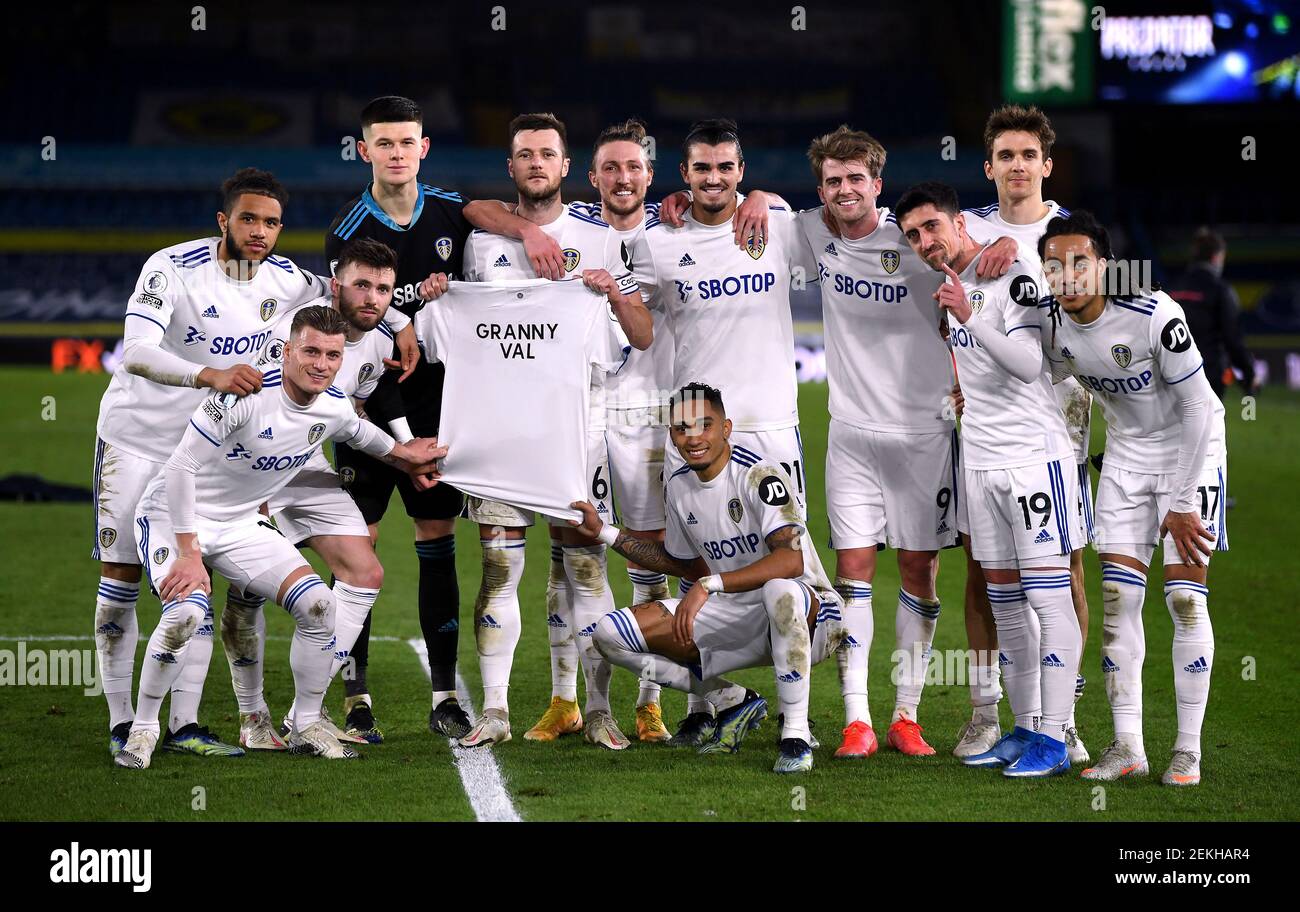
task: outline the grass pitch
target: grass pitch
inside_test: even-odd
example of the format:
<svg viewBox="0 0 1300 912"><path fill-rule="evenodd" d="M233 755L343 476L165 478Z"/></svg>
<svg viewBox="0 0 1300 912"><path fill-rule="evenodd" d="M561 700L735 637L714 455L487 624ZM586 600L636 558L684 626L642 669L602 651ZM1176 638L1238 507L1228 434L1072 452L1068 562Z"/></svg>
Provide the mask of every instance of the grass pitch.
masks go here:
<svg viewBox="0 0 1300 912"><path fill-rule="evenodd" d="M1294 454L1300 447L1300 396L1269 389L1252 415L1233 399L1228 407L1232 552L1216 555L1209 582L1216 643L1211 700L1204 731L1203 785L1184 791L1158 785L1177 729L1170 666L1171 625L1157 578L1151 581L1146 609L1145 734L1153 780L1097 788L1073 774L1048 781L1012 782L993 772L964 769L949 753L969 709L966 685L941 677L925 689L919 716L937 756L908 759L882 746L894 695L890 679L897 573L892 554L884 553L877 576L870 704L883 750L866 761L834 761L843 708L833 661L819 666L813 675L811 716L822 745L810 776L781 777L769 772L775 753L773 721L766 722L734 757L706 757L638 743L618 755L588 746L576 735L547 745L521 739L547 704L550 690L544 605L548 544L544 526L532 530L523 587L524 630L515 661L510 700L515 740L493 750L515 807L525 820L1296 820L1300 815L1294 766L1297 601L1287 528L1293 515L1286 478L1295 479ZM0 711L7 748L0 753L0 820L473 820L472 810L446 741L428 734L429 683L407 639L419 636L412 529L397 499L382 526L379 554L387 573L375 620L371 647L370 687L387 743L365 748L361 763L335 763L283 755L207 759L160 753L145 773L118 769L109 761L105 702L78 686L0 685ZM0 650L34 649L90 649L97 566L90 558L92 519L89 504L21 504L0 502L0 527L6 559L0 582ZM102 375L52 374L42 369L4 368L0 477L16 472L89 487ZM1101 601L1095 552L1087 555L1092 622L1083 664L1089 687L1077 709L1079 731L1095 757L1110 739L1111 725L1099 668ZM813 535L820 544L827 540L822 471L827 427L826 386L808 385L799 390ZM479 572L476 527L462 522L457 535L462 604L461 671L478 706L481 701L471 622ZM935 641L935 656L966 648L961 602L965 561L953 550L942 556L938 590L944 607ZM268 605L267 694L273 713L283 713L293 696L288 654L291 620ZM218 637L200 719L229 741L237 737L237 714ZM616 716L632 732L636 681L618 669L610 689ZM139 601L141 651L157 619L158 600L146 592ZM734 676L767 695L775 694L770 670L755 669ZM621 558L613 555L609 567L619 605L631 597ZM665 716L671 728L684 712L684 697L665 691ZM334 685L328 703L341 718L341 687ZM37 637L85 637L83 641L42 641ZM833 573L834 555L823 549L823 561ZM1101 447L1100 416L1093 451Z"/></svg>

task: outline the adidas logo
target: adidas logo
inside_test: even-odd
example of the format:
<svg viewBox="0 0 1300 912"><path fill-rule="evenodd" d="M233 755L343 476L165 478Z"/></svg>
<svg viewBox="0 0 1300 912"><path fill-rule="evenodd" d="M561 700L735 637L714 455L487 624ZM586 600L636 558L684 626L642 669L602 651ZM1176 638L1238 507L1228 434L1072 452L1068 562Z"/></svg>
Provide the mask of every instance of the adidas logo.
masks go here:
<svg viewBox="0 0 1300 912"><path fill-rule="evenodd" d="M1034 543L1049 543L1055 540L1046 529L1043 529L1034 540Z"/></svg>
<svg viewBox="0 0 1300 912"><path fill-rule="evenodd" d="M502 254L493 264L494 267L508 267L511 265L506 255Z"/></svg>
<svg viewBox="0 0 1300 912"><path fill-rule="evenodd" d="M550 614L547 619L548 626L555 628L563 628L567 626L563 619L557 614Z"/></svg>
<svg viewBox="0 0 1300 912"><path fill-rule="evenodd" d="M1062 354L1065 358L1073 360L1073 356L1068 347L1062 347Z"/></svg>
<svg viewBox="0 0 1300 912"><path fill-rule="evenodd" d="M205 318L218 318L219 316L214 304L208 307L201 316Z"/></svg>
<svg viewBox="0 0 1300 912"><path fill-rule="evenodd" d="M826 244L826 246L823 251L832 255L838 256L838 253L833 242Z"/></svg>
<svg viewBox="0 0 1300 912"><path fill-rule="evenodd" d="M501 629L501 625L490 615L485 614L479 621L479 626L481 627L495 629Z"/></svg>
<svg viewBox="0 0 1300 912"><path fill-rule="evenodd" d="M335 659L341 662L345 662L349 656L349 651L345 650L337 650L334 654Z"/></svg>
<svg viewBox="0 0 1300 912"><path fill-rule="evenodd" d="M439 633L449 633L458 630L458 620L454 618L449 620L436 630Z"/></svg>
<svg viewBox="0 0 1300 912"><path fill-rule="evenodd" d="M1203 655L1194 662L1184 666L1184 671L1190 673L1207 673L1211 670Z"/></svg>
<svg viewBox="0 0 1300 912"><path fill-rule="evenodd" d="M692 258L689 253L684 253L679 261L678 266L681 267L692 266L696 265L695 261Z"/></svg>
<svg viewBox="0 0 1300 912"><path fill-rule="evenodd" d="M842 644L851 648L861 648L861 643L855 639L852 635L847 635Z"/></svg>
<svg viewBox="0 0 1300 912"><path fill-rule="evenodd" d="M936 530L936 534L944 534L950 531L950 527L946 521L942 521Z"/></svg>
<svg viewBox="0 0 1300 912"><path fill-rule="evenodd" d="M162 653L156 653L151 655L151 658L165 664L175 664L176 662L175 656L169 652L164 652Z"/></svg>
<svg viewBox="0 0 1300 912"><path fill-rule="evenodd" d="M241 656L233 661L233 666L238 667L249 667L257 664L257 660L255 658L243 657Z"/></svg>
<svg viewBox="0 0 1300 912"><path fill-rule="evenodd" d="M777 675L777 680L786 683L794 683L803 679L797 670L787 674Z"/></svg>
<svg viewBox="0 0 1300 912"><path fill-rule="evenodd" d="M594 632L598 622L597 623L593 623L584 628L579 631L579 636L584 637L590 637L594 635Z"/></svg>
<svg viewBox="0 0 1300 912"><path fill-rule="evenodd" d="M258 439L264 439L269 440L273 439L272 427L268 426L268 427L258 434Z"/></svg>
<svg viewBox="0 0 1300 912"><path fill-rule="evenodd" d="M209 637L213 636L214 628L212 624L203 624L194 631L194 636L205 636Z"/></svg>
<svg viewBox="0 0 1300 912"><path fill-rule="evenodd" d="M697 521L692 512L689 512L687 519L687 524L697 524Z"/></svg>
<svg viewBox="0 0 1300 912"><path fill-rule="evenodd" d="M1053 653L1052 653L1042 658L1042 665L1045 667L1064 668L1065 666L1063 662Z"/></svg>
<svg viewBox="0 0 1300 912"><path fill-rule="evenodd" d="M1111 673L1118 670L1119 666L1112 661L1108 655L1103 660L1102 667L1103 673Z"/></svg>
<svg viewBox="0 0 1300 912"><path fill-rule="evenodd" d="M999 667L1009 666L1013 664L1009 658L1005 653L1000 651L998 658Z"/></svg>

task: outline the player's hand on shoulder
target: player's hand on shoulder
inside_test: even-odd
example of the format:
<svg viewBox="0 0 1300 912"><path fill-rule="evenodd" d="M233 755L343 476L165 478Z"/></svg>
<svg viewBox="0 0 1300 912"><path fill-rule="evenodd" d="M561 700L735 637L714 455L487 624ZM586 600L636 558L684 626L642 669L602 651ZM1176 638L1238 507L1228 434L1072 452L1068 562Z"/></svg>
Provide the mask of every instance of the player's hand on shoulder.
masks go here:
<svg viewBox="0 0 1300 912"><path fill-rule="evenodd" d="M594 507L587 501L571 502L570 507L582 513L582 521L568 520L569 524L585 535L591 538L595 539L603 527L604 523L599 517Z"/></svg>
<svg viewBox="0 0 1300 912"><path fill-rule="evenodd" d="M976 268L976 275L982 278L997 278L1005 274L1019 255L1018 243L1010 236L1002 236L987 247L980 256Z"/></svg>
<svg viewBox="0 0 1300 912"><path fill-rule="evenodd" d="M1216 537L1204 527L1199 516L1195 512L1181 513L1171 510L1166 514L1159 531L1161 540L1167 532L1173 539L1180 558L1185 566L1204 567L1212 551Z"/></svg>
<svg viewBox="0 0 1300 912"><path fill-rule="evenodd" d="M686 191L679 190L664 198L661 202L659 208L659 218L662 223L674 228L681 228L684 224L683 215L690 207L692 202L690 194Z"/></svg>
<svg viewBox="0 0 1300 912"><path fill-rule="evenodd" d="M769 216L769 196L761 191L753 191L747 195L743 202L738 206L734 220L734 238L737 246L743 247L751 236L760 242L765 242L768 234Z"/></svg>
<svg viewBox="0 0 1300 912"><path fill-rule="evenodd" d="M564 277L564 254L558 242L538 226L531 226L526 229L522 239L527 257L536 275L551 280L558 280Z"/></svg>
<svg viewBox="0 0 1300 912"><path fill-rule="evenodd" d="M208 367L201 370L196 379L196 386L203 388L210 388L219 393L233 393L238 396L243 396L259 391L262 385L262 372L249 364L238 364L228 368L222 369Z"/></svg>

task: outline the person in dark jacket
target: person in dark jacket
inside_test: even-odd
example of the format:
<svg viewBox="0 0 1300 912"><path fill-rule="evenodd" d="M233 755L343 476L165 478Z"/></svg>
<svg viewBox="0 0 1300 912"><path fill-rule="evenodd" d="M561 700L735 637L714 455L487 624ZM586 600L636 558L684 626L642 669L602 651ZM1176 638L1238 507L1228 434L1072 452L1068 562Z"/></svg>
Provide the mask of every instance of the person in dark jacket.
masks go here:
<svg viewBox="0 0 1300 912"><path fill-rule="evenodd" d="M1204 368L1214 392L1222 398L1225 386L1224 379L1225 368L1230 364L1241 372L1244 390L1252 393L1257 389L1253 357L1246 349L1238 327L1239 300L1231 285L1221 278L1226 255L1226 245L1223 236L1204 226L1194 234L1190 263L1186 271L1164 290L1183 307L1189 328L1204 357Z"/></svg>

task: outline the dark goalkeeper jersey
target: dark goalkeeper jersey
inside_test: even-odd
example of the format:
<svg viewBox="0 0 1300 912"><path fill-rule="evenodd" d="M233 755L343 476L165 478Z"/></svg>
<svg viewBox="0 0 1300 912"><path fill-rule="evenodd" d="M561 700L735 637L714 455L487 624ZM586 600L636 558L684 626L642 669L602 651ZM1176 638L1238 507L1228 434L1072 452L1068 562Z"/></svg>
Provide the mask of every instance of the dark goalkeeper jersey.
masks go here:
<svg viewBox="0 0 1300 912"><path fill-rule="evenodd" d="M332 272L342 246L352 238L365 237L384 242L397 253L398 265L392 304L412 318L425 305L417 296L418 285L433 272L446 272L451 279L461 279L464 244L472 228L462 213L467 202L457 193L420 183L420 192L410 224L402 226L394 222L373 199L370 184L363 193L346 204L332 222L326 236L325 251ZM432 436L437 430L444 370L442 364L431 364L421 359L414 373L400 385L396 382L400 372L386 371L367 407L367 415L382 423L395 416L384 404L393 401L394 392L400 396L412 431L416 436Z"/></svg>

